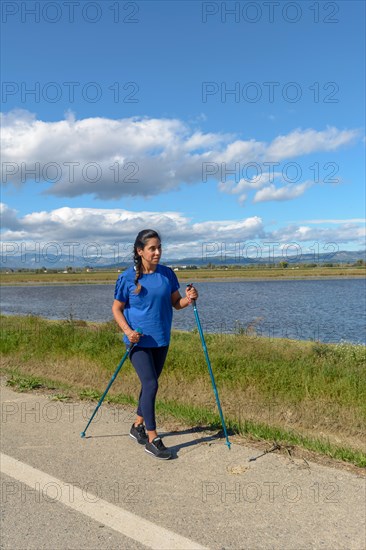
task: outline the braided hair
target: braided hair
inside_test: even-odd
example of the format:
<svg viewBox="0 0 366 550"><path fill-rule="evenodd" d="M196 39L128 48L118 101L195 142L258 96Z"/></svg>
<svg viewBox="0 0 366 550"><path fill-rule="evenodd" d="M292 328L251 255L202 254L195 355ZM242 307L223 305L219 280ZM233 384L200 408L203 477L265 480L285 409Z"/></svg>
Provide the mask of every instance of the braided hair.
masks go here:
<svg viewBox="0 0 366 550"><path fill-rule="evenodd" d="M135 240L133 252L133 257L136 271L135 278L134 282L136 286L135 293L138 294L141 290L141 286L138 281L142 274L143 273L142 260L141 256L138 254L137 249L143 249L146 245L148 240L152 238L157 238L160 242L161 240L159 235L155 230L146 229L139 232Z"/></svg>

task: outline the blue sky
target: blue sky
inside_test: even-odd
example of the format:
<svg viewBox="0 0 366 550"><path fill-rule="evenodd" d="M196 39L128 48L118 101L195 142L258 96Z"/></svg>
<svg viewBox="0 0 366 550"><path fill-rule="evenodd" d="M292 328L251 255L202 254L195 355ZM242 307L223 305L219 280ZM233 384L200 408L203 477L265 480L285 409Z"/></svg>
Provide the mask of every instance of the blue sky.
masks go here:
<svg viewBox="0 0 366 550"><path fill-rule="evenodd" d="M55 243L66 253L73 241L76 254L91 242L107 262L115 243L130 244L139 230L149 226L161 232L167 257L200 256L207 243L222 243L215 250L246 250L246 243L255 243L265 257L272 242L278 251L308 252L317 249L361 250L365 248L364 30L365 4L361 2L243 2L155 1L123 2L106 0L102 2L2 2L2 78L3 144L2 183L4 262L23 250L48 250L47 243Z"/></svg>

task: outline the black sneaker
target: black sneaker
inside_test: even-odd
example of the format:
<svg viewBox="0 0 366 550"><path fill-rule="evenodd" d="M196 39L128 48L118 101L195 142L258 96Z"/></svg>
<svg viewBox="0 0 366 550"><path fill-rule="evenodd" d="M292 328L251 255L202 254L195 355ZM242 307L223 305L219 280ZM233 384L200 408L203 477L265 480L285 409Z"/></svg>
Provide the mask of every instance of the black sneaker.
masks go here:
<svg viewBox="0 0 366 550"><path fill-rule="evenodd" d="M167 449L163 443L160 437L155 437L152 442L147 442L145 446L145 451L150 454L159 459L167 460L171 458L171 454L170 450Z"/></svg>
<svg viewBox="0 0 366 550"><path fill-rule="evenodd" d="M146 433L145 428L143 424L138 425L137 427L133 424L130 430L130 436L136 440L139 444L145 445L148 441L148 437Z"/></svg>

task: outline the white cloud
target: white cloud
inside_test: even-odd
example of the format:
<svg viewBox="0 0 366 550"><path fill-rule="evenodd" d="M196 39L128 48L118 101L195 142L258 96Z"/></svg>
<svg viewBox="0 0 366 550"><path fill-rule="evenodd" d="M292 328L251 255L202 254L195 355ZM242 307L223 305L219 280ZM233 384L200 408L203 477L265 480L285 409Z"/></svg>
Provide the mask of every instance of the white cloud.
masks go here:
<svg viewBox="0 0 366 550"><path fill-rule="evenodd" d="M275 184L272 184L258 191L257 192L254 197L253 202L276 201L283 201L295 199L304 194L307 189L313 185L313 182L308 181L298 185L285 185L285 186L276 188Z"/></svg>
<svg viewBox="0 0 366 550"><path fill-rule="evenodd" d="M259 237L263 234L263 224L261 218L255 217L232 221L223 220L197 223L191 223L190 219L177 212L156 212L144 211L134 212L121 209L110 209L76 208L64 207L47 212L43 211L31 213L17 220L17 226L4 224L8 229L3 235L4 241L33 240L44 242L52 241L59 242L73 241L78 242L96 241L101 242L106 246L118 242L133 242L138 232L143 229L150 227L160 232L165 243L172 243L176 246L180 244L188 251L192 242L198 243L220 239L253 239Z"/></svg>
<svg viewBox="0 0 366 550"><path fill-rule="evenodd" d="M282 178L282 174L275 172L272 174L269 172L263 172L258 175L256 175L246 179L244 178L240 179L238 183L233 180L227 180L223 182L219 182L218 187L221 191L224 191L231 194L237 194L241 193L246 190L254 190L259 189L269 183Z"/></svg>
<svg viewBox="0 0 366 550"><path fill-rule="evenodd" d="M266 150L266 145L262 142L258 142L253 139L248 141L237 140L232 143L228 144L224 150L215 154L214 160L219 163L224 163L233 168L233 165L237 162L244 164L255 160L259 160Z"/></svg>
<svg viewBox="0 0 366 550"><path fill-rule="evenodd" d="M356 130L347 130L341 131L334 127L329 127L323 131L318 131L311 129L303 130L297 129L285 136L278 136L270 145L267 150L267 153L272 160L280 160L299 156L321 151L332 151L352 142L360 133Z"/></svg>
<svg viewBox="0 0 366 550"><path fill-rule="evenodd" d="M0 205L1 228L8 228L12 230L17 230L19 227L19 222L17 219L17 211L8 207L7 205L1 202Z"/></svg>
<svg viewBox="0 0 366 550"><path fill-rule="evenodd" d="M247 190L261 189L255 200L279 200L279 196L296 197L308 187L304 184L288 187L286 192L272 181L268 190L262 189L267 180L265 174L257 179L240 175L243 165L250 164L259 166L264 162L273 162L318 151L332 151L353 141L358 131L329 128L323 131L298 129L285 136L278 136L269 144L252 139L241 140L232 135L219 133L204 133L177 119L128 118L116 120L98 117L78 120L68 112L64 121L50 122L38 120L26 111L15 111L2 116L3 183L21 185L27 181L43 182L42 191L64 197L74 197L89 193L100 199L117 199L123 196L150 196L176 189L182 184L192 184L213 180L225 183L219 188L224 192L239 194L239 201L244 201ZM226 171L235 170L237 165L240 178L235 177L236 186L231 183L225 186ZM205 173L208 162L212 169ZM228 180L234 178L229 173Z"/></svg>
<svg viewBox="0 0 366 550"><path fill-rule="evenodd" d="M272 232L272 238L276 241L284 243L297 242L301 243L308 242L313 242L315 249L320 243L324 251L327 245L336 244L351 244L362 249L365 245L366 232L364 224L361 226L355 223L342 223L337 226L329 228L325 227L312 227L304 225L299 225L293 224Z"/></svg>
<svg viewBox="0 0 366 550"><path fill-rule="evenodd" d="M218 185L219 190L231 194L238 194L239 196L238 200L242 205L247 199L247 191L260 189L271 182L282 179L282 174L275 172L271 173L269 172L263 172L251 177L246 179L245 178L241 178L237 184L234 180L227 180L223 182L219 182ZM276 190L275 184L270 186ZM271 198L268 200L277 200Z"/></svg>
<svg viewBox="0 0 366 550"><path fill-rule="evenodd" d="M364 218L352 218L348 219L320 219L306 220L302 223L317 224L346 224L361 223L366 224L366 219Z"/></svg>
<svg viewBox="0 0 366 550"><path fill-rule="evenodd" d="M204 253L207 258L232 257L243 249L243 243L257 243L256 247L262 249L263 255L268 254L271 243L275 243L279 254L282 248L298 243L303 251L313 248L330 252L345 245L362 248L365 241L365 226L355 223L343 223L330 228L295 223L275 230L268 230L261 218L256 216L233 220L219 220L194 223L181 213L172 211L162 212L143 211L136 212L119 209L75 208L66 207L48 211L33 212L22 217L17 216L16 212L3 205L0 210L4 213L2 263L23 252L32 255L38 250L42 256L48 256L56 250L62 250L64 254L72 252L80 256L82 251L88 250L87 259L98 250L102 256L104 263L131 260L131 246L138 232L145 228L155 229L162 235L164 258L201 257Z"/></svg>

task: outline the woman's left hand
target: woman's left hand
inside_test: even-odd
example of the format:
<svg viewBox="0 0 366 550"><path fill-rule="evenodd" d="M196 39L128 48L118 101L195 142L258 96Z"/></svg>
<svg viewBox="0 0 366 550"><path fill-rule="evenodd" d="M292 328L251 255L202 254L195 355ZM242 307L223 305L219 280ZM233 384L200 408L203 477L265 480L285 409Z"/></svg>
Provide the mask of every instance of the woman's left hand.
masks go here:
<svg viewBox="0 0 366 550"><path fill-rule="evenodd" d="M190 285L186 287L186 296L190 303L191 303L192 300L197 300L198 297L198 293L196 289L193 285Z"/></svg>

